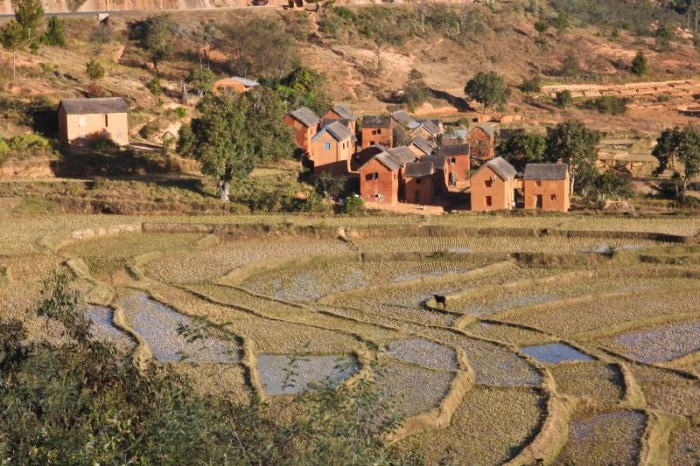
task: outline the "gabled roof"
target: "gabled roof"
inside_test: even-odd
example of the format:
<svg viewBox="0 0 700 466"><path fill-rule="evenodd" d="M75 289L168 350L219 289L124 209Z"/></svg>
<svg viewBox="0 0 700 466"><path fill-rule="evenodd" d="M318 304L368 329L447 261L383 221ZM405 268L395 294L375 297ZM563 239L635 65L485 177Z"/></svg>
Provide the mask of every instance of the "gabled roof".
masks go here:
<svg viewBox="0 0 700 466"><path fill-rule="evenodd" d="M391 128L391 116L387 115L386 116L372 115L365 115L362 120L362 128Z"/></svg>
<svg viewBox="0 0 700 466"><path fill-rule="evenodd" d="M254 87L259 85L258 81L248 79L243 77L235 76L228 78L231 80L238 82L242 84L246 87Z"/></svg>
<svg viewBox="0 0 700 466"><path fill-rule="evenodd" d="M338 121L334 121L334 122L326 126L313 137L311 141L314 141L323 134L326 133L330 134L336 141L341 142L347 139L352 139L354 136L350 132L343 124Z"/></svg>
<svg viewBox="0 0 700 466"><path fill-rule="evenodd" d="M421 122L421 124L432 136L437 136L440 132L440 130L439 125L432 120L425 120Z"/></svg>
<svg viewBox="0 0 700 466"><path fill-rule="evenodd" d="M435 146L430 142L421 136L416 136L409 144L415 146L425 154L427 155L433 152Z"/></svg>
<svg viewBox="0 0 700 466"><path fill-rule="evenodd" d="M473 176L488 167L495 173L503 180L508 180L512 179L516 176L517 172L515 168L509 163L501 157L496 157L498 158L491 159L475 172Z"/></svg>
<svg viewBox="0 0 700 466"><path fill-rule="evenodd" d="M428 176L434 174L435 170L434 166L432 162L428 162L420 161L422 162L407 163L405 167L404 173L404 177L409 178L418 178Z"/></svg>
<svg viewBox="0 0 700 466"><path fill-rule="evenodd" d="M306 107L301 107L289 113L291 116L299 121L303 124L308 127L312 127L318 125L320 121L320 119L313 111Z"/></svg>
<svg viewBox="0 0 700 466"><path fill-rule="evenodd" d="M398 122L401 125L409 129L416 129L420 127L421 123L417 121L409 114L402 110L391 113L392 118Z"/></svg>
<svg viewBox="0 0 700 466"><path fill-rule="evenodd" d="M483 124L478 124L473 127L470 131L471 132L475 130L476 129L481 129L485 132L491 137L495 137L495 128L493 125L487 124L481 123Z"/></svg>
<svg viewBox="0 0 700 466"><path fill-rule="evenodd" d="M438 152L442 155L448 157L464 155L470 155L470 144L445 144L439 147Z"/></svg>
<svg viewBox="0 0 700 466"><path fill-rule="evenodd" d="M108 98L91 98L65 99L61 100L60 104L65 110L67 114L100 114L123 113L127 113L128 109L124 99L120 97L110 97Z"/></svg>
<svg viewBox="0 0 700 466"><path fill-rule="evenodd" d="M322 128L331 124L334 122L338 122L342 124L344 126L350 131L350 127L351 121L348 119L342 118L338 119L332 118L323 118L321 121L321 128Z"/></svg>
<svg viewBox="0 0 700 466"><path fill-rule="evenodd" d="M415 153L405 146L401 146L386 150L389 153L397 159L402 163L410 163L415 161L416 157Z"/></svg>
<svg viewBox="0 0 700 466"><path fill-rule="evenodd" d="M388 152L384 151L376 155L371 159L366 163L368 163L372 160L376 160L378 161L387 168L392 171L398 171L402 167L402 163L394 157Z"/></svg>
<svg viewBox="0 0 700 466"><path fill-rule="evenodd" d="M356 121L357 117L351 110L348 106L339 104L333 106L332 110L343 118L352 121Z"/></svg>
<svg viewBox="0 0 700 466"><path fill-rule="evenodd" d="M565 180L568 172L568 167L566 164L544 163L530 163L526 165L523 180Z"/></svg>
<svg viewBox="0 0 700 466"><path fill-rule="evenodd" d="M436 170L443 170L446 165L446 157L443 155L435 152L422 158L421 161L426 162L431 162L434 166Z"/></svg>
<svg viewBox="0 0 700 466"><path fill-rule="evenodd" d="M358 171L359 167L360 167L370 160L375 156L380 153L386 151L386 147L378 144L374 144L358 152L352 157L351 162L351 167L352 171Z"/></svg>

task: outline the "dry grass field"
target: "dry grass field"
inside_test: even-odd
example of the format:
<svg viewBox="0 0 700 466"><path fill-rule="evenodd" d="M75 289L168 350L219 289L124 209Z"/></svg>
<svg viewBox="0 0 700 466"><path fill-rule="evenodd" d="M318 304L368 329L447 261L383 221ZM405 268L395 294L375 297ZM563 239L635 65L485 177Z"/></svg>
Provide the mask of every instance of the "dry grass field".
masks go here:
<svg viewBox="0 0 700 466"><path fill-rule="evenodd" d="M507 217L476 215L429 218L375 217L252 216L189 218L23 215L2 214L0 218L0 309L27 322L32 338L61 337L28 312L39 298L43 280L54 270L71 271L94 326L94 337L107 339L136 360L166 365L196 380L197 390L247 403L256 395L272 403L281 396L291 396L320 382L347 383L363 376L372 381L379 395L377 409L393 409L404 417L404 429L386 442L399 452L417 450L428 464L531 464L536 457L548 464L698 464L700 416L700 332L700 251L693 245L700 226L696 218L655 218ZM215 329L206 341L183 338L182 327ZM574 232L578 235L517 235L512 230L545 229ZM640 237L636 232L686 236L684 244L668 245L669 238ZM434 295L446 296L446 305L436 303ZM469 231L490 228L488 236Z"/></svg>

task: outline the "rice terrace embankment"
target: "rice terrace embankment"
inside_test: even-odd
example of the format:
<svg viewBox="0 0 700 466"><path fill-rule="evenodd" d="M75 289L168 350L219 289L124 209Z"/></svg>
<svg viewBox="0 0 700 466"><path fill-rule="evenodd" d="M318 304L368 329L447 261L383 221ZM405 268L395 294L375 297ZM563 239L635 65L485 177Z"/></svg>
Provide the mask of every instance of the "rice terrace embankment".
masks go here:
<svg viewBox="0 0 700 466"><path fill-rule="evenodd" d="M700 222L696 218L579 216L510 217L487 215L424 217L416 226L415 217L328 217L264 216L214 217L197 220L122 217L118 219L84 216L57 219L32 217L14 223L22 243L2 229L0 243L7 246L0 263L6 279L0 287L0 297L18 312L35 299L33 291L48 270L67 266L75 273L98 338L105 338L143 365L152 361L196 378L204 390L247 402L255 397L273 405L325 379L336 385L371 380L379 392L378 410L390 405L404 417L399 429L383 434L388 448L398 452L419 451L428 464L437 464L447 455L458 464L468 458L470 464L597 464L600 459L617 464L693 464L700 434L700 307L700 250L697 244ZM203 344L186 339L178 330L183 324L204 322L216 329L215 337ZM291 385L284 374L302 343L305 351ZM40 335L40 321L29 328Z"/></svg>

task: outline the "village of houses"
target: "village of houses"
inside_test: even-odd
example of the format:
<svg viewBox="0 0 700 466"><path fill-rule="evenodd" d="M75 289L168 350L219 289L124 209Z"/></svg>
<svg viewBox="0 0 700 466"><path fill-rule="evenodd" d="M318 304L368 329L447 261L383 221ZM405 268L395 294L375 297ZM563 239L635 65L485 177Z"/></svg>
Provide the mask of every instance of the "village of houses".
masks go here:
<svg viewBox="0 0 700 466"><path fill-rule="evenodd" d="M521 177L511 164L501 157L495 157L496 127L490 123L477 123L469 128L445 129L441 121L432 119L418 120L402 109L387 115L366 115L360 120L346 105L335 105L320 117L304 106L293 111L285 117L286 123L294 128L296 144L306 155L316 175L326 172L334 176L359 177L360 195L368 206L395 206L401 203L416 205L418 209L432 205L440 205L447 194L469 196L471 210L481 212L521 208L565 212L569 210L570 177L566 164L540 163L528 164ZM399 139L408 140L403 146L396 143Z"/></svg>
<svg viewBox="0 0 700 466"><path fill-rule="evenodd" d="M474 212L524 209L567 212L570 206L570 177L566 164L540 163L528 164L521 175L503 158L495 157L496 127L493 123L475 123L468 128L446 128L438 119L417 119L403 109L386 115L366 115L360 119L345 105L335 105L320 117L306 107L297 108L286 115L285 123L294 129L296 144L316 176L327 173L335 177L359 178L359 195L367 206L388 209L410 206L417 209L443 205L447 195L463 197ZM63 99L58 110L60 142L76 146L94 136L107 137L120 146L128 145L128 110L123 98L98 98ZM224 88L237 92L243 92L258 82L234 77L217 82L214 91Z"/></svg>

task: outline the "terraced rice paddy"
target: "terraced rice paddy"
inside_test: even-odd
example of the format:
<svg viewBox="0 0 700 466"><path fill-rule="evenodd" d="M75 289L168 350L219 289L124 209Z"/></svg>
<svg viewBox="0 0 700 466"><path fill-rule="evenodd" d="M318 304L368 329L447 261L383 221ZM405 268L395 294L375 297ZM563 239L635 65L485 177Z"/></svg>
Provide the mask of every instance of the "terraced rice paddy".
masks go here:
<svg viewBox="0 0 700 466"><path fill-rule="evenodd" d="M612 338L613 344L620 349L624 355L641 362L660 362L672 360L700 349L700 320L690 322L679 322L623 333Z"/></svg>
<svg viewBox="0 0 700 466"><path fill-rule="evenodd" d="M568 345L557 343L551 343L543 345L521 347L520 350L524 353L534 358L541 363L550 364L554 364L562 362L575 361L593 361L593 358L583 353Z"/></svg>
<svg viewBox="0 0 700 466"><path fill-rule="evenodd" d="M257 369L263 384L263 388L267 394L272 395L294 394L323 385L334 385L348 378L358 370L356 361L350 357L337 355L327 356L304 356L294 357L283 355L270 355L262 354L257 357Z"/></svg>
<svg viewBox="0 0 700 466"><path fill-rule="evenodd" d="M638 461L641 447L641 439L645 424L645 417L643 413L634 411L618 411L602 413L587 414L572 420L569 439L560 456L558 463L564 465L569 464L606 465L636 465Z"/></svg>
<svg viewBox="0 0 700 466"><path fill-rule="evenodd" d="M140 233L140 218L24 218L16 228L23 244L0 232L0 302L8 315L23 318L39 298L42 280L72 259L88 265L75 286L86 293L100 286L99 304L87 308L95 336L115 343L122 351L148 357L196 380L196 390L247 404L257 392L278 401L324 383L336 384L367 375L378 392L377 411L390 409L417 422L390 448L419 451L427 464L497 465L524 454L517 464L534 464L554 442L546 431L542 442L537 439L547 421L568 422L570 437L556 439L563 447L554 464L637 464L646 439L643 434L650 412L679 416L665 445L657 451L673 465L697 464L700 384L692 369L700 367L691 354L700 350L700 273L697 247L673 246L633 236L614 238L601 232L641 232L691 236L700 233L700 220L693 218L623 218L560 216L516 217L477 215L428 218L367 216L362 218L289 216L246 216L164 220L256 226L240 236L214 236L205 228L195 233ZM522 237L495 233L483 236L469 235L463 228L512 228L533 230ZM208 324L215 335L190 341L180 334L182 327ZM61 335L58 328L46 330L41 319L27 320L32 337ZM542 229L599 232L595 236L537 236ZM114 327L112 307L122 313L130 335ZM570 414L553 401L579 402ZM334 239L337 227L346 227L347 239ZM433 295L447 295L446 307L438 304ZM417 225L440 228L423 235ZM301 226L316 226L318 231L294 230ZM462 227L458 234L448 235L448 227Z"/></svg>
<svg viewBox="0 0 700 466"><path fill-rule="evenodd" d="M116 302L124 311L130 325L139 336L144 339L158 361L163 362L174 362L184 360L195 362L234 362L239 360L239 349L233 342L209 339L190 342L177 331L182 327L187 326L193 323L189 318L176 312L142 293L126 293Z"/></svg>

